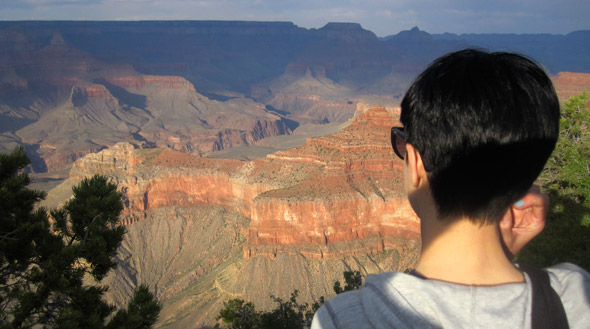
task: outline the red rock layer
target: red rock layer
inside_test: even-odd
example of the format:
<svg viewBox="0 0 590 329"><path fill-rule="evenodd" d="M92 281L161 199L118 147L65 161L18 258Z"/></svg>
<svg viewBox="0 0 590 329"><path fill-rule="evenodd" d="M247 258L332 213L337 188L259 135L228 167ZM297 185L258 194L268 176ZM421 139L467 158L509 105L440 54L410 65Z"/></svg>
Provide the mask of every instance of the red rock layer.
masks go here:
<svg viewBox="0 0 590 329"><path fill-rule="evenodd" d="M82 106L90 100L95 99L102 99L110 101L113 104L117 104L116 100L107 89L105 86L98 84L93 84L85 85L76 85L72 88L70 97L70 101L71 105L76 106Z"/></svg>
<svg viewBox="0 0 590 329"><path fill-rule="evenodd" d="M206 205L221 205L230 211L249 216L252 200L259 194L274 187L261 183L254 183L235 175L236 171L243 170L241 162L236 160L199 158L177 151L162 149L137 149L134 145L127 143L120 143L108 149L95 154L90 154L73 165L70 176L77 181L96 172L112 177L119 185L124 193L125 207L122 222L126 225L145 218L145 212L151 209L170 206L195 207Z"/></svg>
<svg viewBox="0 0 590 329"><path fill-rule="evenodd" d="M554 86L559 97L561 102L568 100L572 96L578 95L585 91L590 93L590 73L582 73L564 72L560 72L557 76L553 78Z"/></svg>
<svg viewBox="0 0 590 329"><path fill-rule="evenodd" d="M325 246L338 242L353 241L371 238L379 238L392 237L418 240L419 224L411 208L404 199L394 199L384 200L376 196L369 199L319 200L299 201L277 200L270 199L258 200L253 208L252 221L248 237L249 245L246 252L248 256L264 253L264 248L256 248L260 246L310 245ZM385 248L384 240L380 239L375 244L374 251L381 251Z"/></svg>
<svg viewBox="0 0 590 329"><path fill-rule="evenodd" d="M195 90L193 85L190 82L183 78L178 76L167 76L140 75L136 76L129 76L117 77L109 79L109 82L120 87L127 89L132 89L136 90L148 85L152 85L156 87L164 89L180 89Z"/></svg>

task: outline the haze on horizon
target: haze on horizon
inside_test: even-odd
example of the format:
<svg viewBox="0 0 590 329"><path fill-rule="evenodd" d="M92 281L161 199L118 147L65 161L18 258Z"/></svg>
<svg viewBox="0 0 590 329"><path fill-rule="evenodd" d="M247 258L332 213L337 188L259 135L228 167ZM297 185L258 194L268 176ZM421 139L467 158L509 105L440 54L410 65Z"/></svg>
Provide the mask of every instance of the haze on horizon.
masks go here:
<svg viewBox="0 0 590 329"><path fill-rule="evenodd" d="M590 21L587 16L590 11L590 0L524 0L520 1L502 0L443 0L439 1L419 0L302 0L298 1L280 0L3 0L0 4L0 20L234 20L257 21L289 21L304 28L319 28L330 22L356 22L379 36L391 35L416 26L430 33L533 33L566 34L573 31L590 29Z"/></svg>

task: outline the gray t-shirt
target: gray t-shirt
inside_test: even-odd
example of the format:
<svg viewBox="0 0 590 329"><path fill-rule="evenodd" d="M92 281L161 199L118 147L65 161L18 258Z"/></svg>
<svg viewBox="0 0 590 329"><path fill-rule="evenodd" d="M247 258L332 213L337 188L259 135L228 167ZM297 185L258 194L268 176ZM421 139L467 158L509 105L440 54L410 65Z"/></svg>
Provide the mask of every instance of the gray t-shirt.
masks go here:
<svg viewBox="0 0 590 329"><path fill-rule="evenodd" d="M532 290L530 279L525 273L525 282L488 286L474 286L455 284L443 281L422 279L409 274L389 272L375 275L368 275L365 284L361 289L338 295L324 304L315 315L311 329L352 328L395 328L399 329L412 328L420 329L433 328L473 329L478 328L531 328ZM576 265L565 263L548 268L551 284L561 298L571 329L590 329L590 274Z"/></svg>

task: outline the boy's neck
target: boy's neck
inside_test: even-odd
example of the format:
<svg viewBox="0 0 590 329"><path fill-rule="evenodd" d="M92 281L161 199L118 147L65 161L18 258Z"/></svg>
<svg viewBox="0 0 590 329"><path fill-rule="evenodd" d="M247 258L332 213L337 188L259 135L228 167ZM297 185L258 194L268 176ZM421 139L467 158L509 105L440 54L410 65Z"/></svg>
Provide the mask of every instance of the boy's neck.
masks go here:
<svg viewBox="0 0 590 329"><path fill-rule="evenodd" d="M422 250L420 258L416 267L416 271L428 278L461 284L472 285L495 285L508 283L523 282L524 278L521 273L506 256L502 247L499 229L496 224L479 225L465 219L450 222L433 218L432 220L422 219Z"/></svg>

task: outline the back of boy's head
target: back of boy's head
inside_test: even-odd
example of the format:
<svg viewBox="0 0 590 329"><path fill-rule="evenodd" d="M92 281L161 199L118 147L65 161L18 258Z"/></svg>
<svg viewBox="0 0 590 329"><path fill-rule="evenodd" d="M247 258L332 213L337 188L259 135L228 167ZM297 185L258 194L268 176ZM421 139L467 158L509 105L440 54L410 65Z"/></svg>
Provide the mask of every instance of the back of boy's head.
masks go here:
<svg viewBox="0 0 590 329"><path fill-rule="evenodd" d="M446 55L436 60L419 76L406 93L402 102L401 121L405 128L407 142L415 147L422 157L425 168L428 172L431 189L440 217L451 219L467 217L476 222L487 223L498 222L509 206L523 196L541 172L556 143L559 123L559 103L550 79L538 65L523 56L509 53L488 53L477 50L469 49Z"/></svg>

